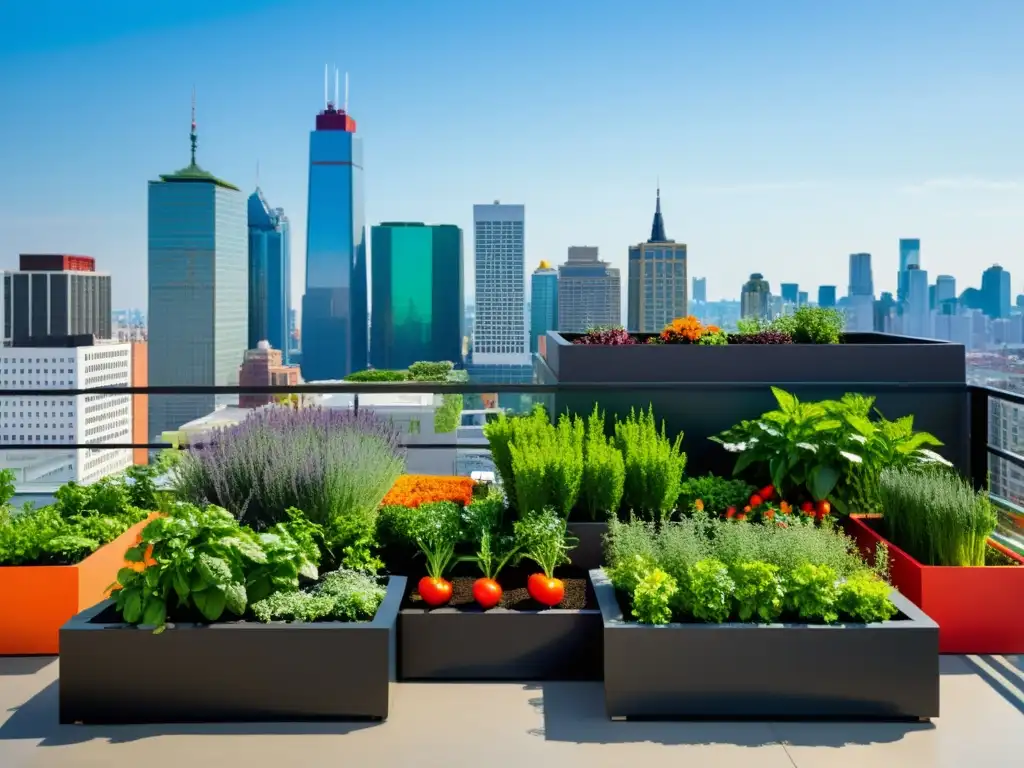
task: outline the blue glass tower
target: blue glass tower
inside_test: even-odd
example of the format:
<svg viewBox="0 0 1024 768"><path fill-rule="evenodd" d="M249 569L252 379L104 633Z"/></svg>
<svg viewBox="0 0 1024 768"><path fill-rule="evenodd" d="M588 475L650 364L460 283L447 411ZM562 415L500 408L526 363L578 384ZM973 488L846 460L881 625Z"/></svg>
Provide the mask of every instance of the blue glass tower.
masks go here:
<svg viewBox="0 0 1024 768"><path fill-rule="evenodd" d="M538 352L538 339L549 331L557 330L558 310L558 271L552 268L548 262L542 260L537 268L533 273L531 279L531 311L530 334L530 350L532 354Z"/></svg>
<svg viewBox="0 0 1024 768"><path fill-rule="evenodd" d="M825 308L835 308L837 301L837 290L836 286L830 285L821 285L818 290L818 306Z"/></svg>
<svg viewBox="0 0 1024 768"><path fill-rule="evenodd" d="M1009 317L1011 305L1011 274L998 265L994 265L983 272L981 290L984 314L993 319Z"/></svg>
<svg viewBox="0 0 1024 768"><path fill-rule="evenodd" d="M346 112L328 101L324 110L317 115L315 128L310 137L310 155L307 230L306 282L302 306L302 347L301 374L306 381L338 380L357 370L366 369L368 357L368 294L363 189L363 156L361 139L356 136L356 123Z"/></svg>
<svg viewBox="0 0 1024 768"><path fill-rule="evenodd" d="M899 239L899 268L897 290L897 301L902 302L907 301L909 296L909 279L908 271L912 268L920 268L920 239L905 239Z"/></svg>
<svg viewBox="0 0 1024 768"><path fill-rule="evenodd" d="M260 341L268 341L273 348L281 351L285 363L289 362L291 302L290 267L290 224L282 209L271 209L259 187L248 198L249 260L249 312L248 349L256 349Z"/></svg>

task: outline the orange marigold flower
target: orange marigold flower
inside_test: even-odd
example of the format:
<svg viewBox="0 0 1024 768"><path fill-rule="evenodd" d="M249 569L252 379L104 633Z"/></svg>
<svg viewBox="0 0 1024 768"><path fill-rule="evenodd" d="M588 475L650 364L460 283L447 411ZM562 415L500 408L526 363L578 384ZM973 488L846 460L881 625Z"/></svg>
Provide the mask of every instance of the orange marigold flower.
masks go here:
<svg viewBox="0 0 1024 768"><path fill-rule="evenodd" d="M704 511L704 504L702 500L701 499L697 499L694 503L694 507L699 511Z"/></svg>
<svg viewBox="0 0 1024 768"><path fill-rule="evenodd" d="M471 503L474 484L472 478L457 476L409 475L401 475L382 501L382 505L395 505L411 507L417 507L421 504L438 501L452 501L466 506Z"/></svg>

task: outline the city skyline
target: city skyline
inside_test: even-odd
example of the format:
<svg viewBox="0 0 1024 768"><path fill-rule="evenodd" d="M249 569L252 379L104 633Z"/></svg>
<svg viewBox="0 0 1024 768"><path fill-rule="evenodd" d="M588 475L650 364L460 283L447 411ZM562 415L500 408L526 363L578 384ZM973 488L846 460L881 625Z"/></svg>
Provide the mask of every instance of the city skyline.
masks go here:
<svg viewBox="0 0 1024 768"><path fill-rule="evenodd" d="M435 21L416 15L394 32L394 52L357 39L346 45L341 69L352 71L352 102L368 144L367 225L396 220L451 222L468 231L473 203L496 198L521 201L531 214L525 261L556 260L572 243L591 242L614 267L625 270L627 249L648 229L650 198L659 177L672 236L689 246L689 274L708 277L708 299L735 298L747 275L760 270L771 283L841 284L849 252L871 252L877 292L896 292L899 238L920 237L929 274L952 274L961 288L980 285L974 262L1000 262L1023 284L1017 245L1024 237L1024 166L1013 148L1020 107L998 94L1024 64L1020 51L1009 47L1024 17L1020 9L975 9L963 19L964 3L930 3L927 25L912 8L821 9L801 20L736 1L713 8L654 4L664 24L686 25L694 44L654 69L606 55L646 16L601 3L589 4L585 27L592 46L564 73L559 42L580 18L578 2L547 9L536 62L499 72L501 101L475 107L487 57L511 55L513 43L474 37L494 20L492 8L467 15L465 4L445 2ZM292 219L295 254L305 254L307 120L320 100L320 71L338 48L332 26L380 24L388 9L357 3L343 9L316 2L239 11L229 3L209 14L154 21L142 11L101 28L84 23L73 32L32 26L32 10L19 9L0 59L11 114L44 114L58 83L75 93L77 120L50 122L43 131L31 119L5 122L8 144L21 147L0 186L7 249L0 256L0 266L11 268L18 252L89 253L116 274L114 305L134 305L146 272L137 255L145 246L144 181L177 164L188 88L198 85L205 165L251 193L261 159L261 187ZM217 68L155 56L182 35L186 21L190 41L232 54L268 24L304 40L269 51L259 79L244 66ZM841 31L865 32L884 24L892 35L873 39L873 55L852 72L840 51L821 50L820 42ZM637 112L656 90L669 97L666 125L603 126L600 111ZM437 39L421 31L450 17L460 45L416 68ZM894 131L888 116L912 106L914 131ZM522 124L512 116L523 107L529 111L531 131L497 127ZM302 259L294 258L293 302L304 282ZM551 92L526 89L543 69ZM964 109L949 115L950 88ZM77 194L78 178L90 180L89 195ZM472 286L472 258L466 258L465 285ZM139 65L126 70L113 64L130 58ZM814 73L803 64L816 55ZM269 88L281 98L259 97Z"/></svg>

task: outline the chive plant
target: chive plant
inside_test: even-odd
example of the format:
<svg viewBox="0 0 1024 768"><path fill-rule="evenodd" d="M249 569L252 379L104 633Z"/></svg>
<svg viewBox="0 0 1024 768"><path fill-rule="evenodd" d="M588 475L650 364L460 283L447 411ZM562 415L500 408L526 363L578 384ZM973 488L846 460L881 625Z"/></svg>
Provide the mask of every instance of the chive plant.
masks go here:
<svg viewBox="0 0 1024 768"><path fill-rule="evenodd" d="M886 469L881 473L879 488L888 539L924 564L950 566L984 566L988 540L997 526L997 516L985 491L977 491L952 472L923 472L910 469Z"/></svg>

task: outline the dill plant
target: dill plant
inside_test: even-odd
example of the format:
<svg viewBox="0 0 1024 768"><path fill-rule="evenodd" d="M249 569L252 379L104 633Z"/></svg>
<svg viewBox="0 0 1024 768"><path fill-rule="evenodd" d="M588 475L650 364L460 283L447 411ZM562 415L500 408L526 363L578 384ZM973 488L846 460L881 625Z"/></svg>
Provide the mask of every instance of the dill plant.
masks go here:
<svg viewBox="0 0 1024 768"><path fill-rule="evenodd" d="M883 510L883 522L887 538L923 564L950 566L984 566L987 542L998 525L998 518L985 491L976 491L966 482L952 473L924 472L901 468L884 470L879 476L879 492Z"/></svg>
<svg viewBox="0 0 1024 768"><path fill-rule="evenodd" d="M667 437L663 421L659 430L653 414L653 406L646 410L631 410L628 418L616 422L614 443L622 454L625 468L624 485L624 504L626 508L649 519L661 520L673 511L679 496L683 473L686 463L686 455L681 448L683 434L677 435L674 441Z"/></svg>
<svg viewBox="0 0 1024 768"><path fill-rule="evenodd" d="M596 404L593 411L586 423L583 457L583 472L580 495L580 501L592 520L596 520L600 513L609 517L616 515L623 497L625 476L625 466L622 454L610 441L605 433L605 415Z"/></svg>

